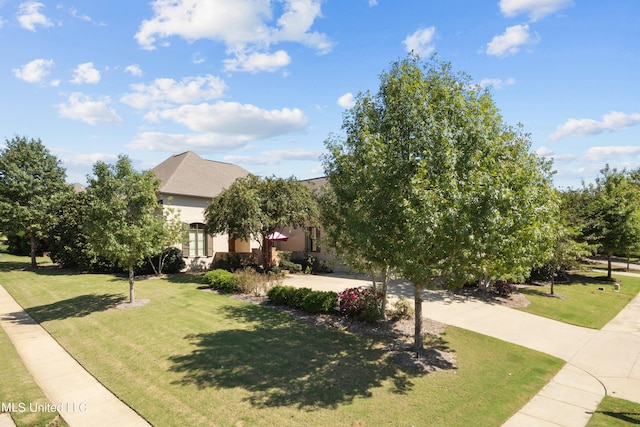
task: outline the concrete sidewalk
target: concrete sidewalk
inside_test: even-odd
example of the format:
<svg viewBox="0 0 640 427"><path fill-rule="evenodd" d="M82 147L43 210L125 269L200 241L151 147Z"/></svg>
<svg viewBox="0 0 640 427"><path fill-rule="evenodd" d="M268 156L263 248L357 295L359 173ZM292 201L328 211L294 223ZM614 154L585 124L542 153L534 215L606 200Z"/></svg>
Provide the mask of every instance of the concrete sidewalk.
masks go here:
<svg viewBox="0 0 640 427"><path fill-rule="evenodd" d="M150 426L147 422L134 411L117 398L91 375L52 338L47 331L34 321L10 295L4 288L0 285L0 324L6 332L35 381L53 405L59 406L59 413L70 426ZM23 402L28 408L30 402Z"/></svg>
<svg viewBox="0 0 640 427"><path fill-rule="evenodd" d="M606 394L640 403L640 294L600 331L570 325L498 305L475 300L441 291L424 291L423 315L431 319L494 337L555 356L568 362L548 384L526 405L504 424L509 427L532 426L549 426L584 427L602 399ZM285 284L297 286L305 286L320 290L332 290L338 292L350 287L370 286L370 281L332 275L324 276L294 275L286 279ZM400 281L390 283L389 295L412 297L412 288L410 284Z"/></svg>

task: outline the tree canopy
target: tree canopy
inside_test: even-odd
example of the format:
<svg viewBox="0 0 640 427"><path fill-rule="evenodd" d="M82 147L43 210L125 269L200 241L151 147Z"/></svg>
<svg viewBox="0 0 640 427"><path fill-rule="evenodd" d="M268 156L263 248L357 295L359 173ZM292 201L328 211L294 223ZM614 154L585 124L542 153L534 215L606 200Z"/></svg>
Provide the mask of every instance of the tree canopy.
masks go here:
<svg viewBox="0 0 640 427"><path fill-rule="evenodd" d="M414 285L416 320L415 349L422 348L421 321L423 287L455 287L480 278L522 278L540 258L546 258L551 245L548 233L557 202L551 184L551 163L531 153L529 136L520 129L505 125L489 92L474 86L466 74L452 72L450 64L441 62L435 57L426 62L411 53L407 58L393 63L390 70L381 74L378 94L360 93L355 106L346 112L342 126L345 136L332 136L326 142L329 153L324 159L325 172L341 211L333 233L346 239L345 245L361 245L375 263L386 260Z"/></svg>
<svg viewBox="0 0 640 427"><path fill-rule="evenodd" d="M595 182L584 189L588 203L586 210L586 219L583 231L588 240L595 244L600 252L608 257L608 277L611 278L611 259L614 254L627 254L631 251L640 249L640 188L636 185L634 176L624 171L613 170L607 165L600 173Z"/></svg>
<svg viewBox="0 0 640 427"><path fill-rule="evenodd" d="M120 155L115 165L109 165L103 162L97 162L93 168L93 176L88 177L89 185L87 192L89 199L88 217L86 222L87 236L90 243L97 253L129 271L130 302L134 302L134 267L147 258L161 252L165 239L166 230L163 216L159 211L156 193L159 188L159 180L152 171L136 172L127 156Z"/></svg>
<svg viewBox="0 0 640 427"><path fill-rule="evenodd" d="M227 233L231 238L248 240L253 239L259 243L265 260L265 268L269 268L268 243L267 236L276 231L281 231L288 227L296 228L316 220L318 215L317 205L308 187L293 178L280 178L272 177L262 178L252 175L237 180L227 189L214 198L205 211L206 225L210 234Z"/></svg>
<svg viewBox="0 0 640 427"><path fill-rule="evenodd" d="M5 141L6 147L0 151L0 230L7 233L24 233L29 237L31 248L31 266L36 268L36 247L37 239L45 237L52 213L52 209L59 202L71 193L71 188L65 181L67 171L60 165L60 161L45 148L40 139L29 139L17 136Z"/></svg>

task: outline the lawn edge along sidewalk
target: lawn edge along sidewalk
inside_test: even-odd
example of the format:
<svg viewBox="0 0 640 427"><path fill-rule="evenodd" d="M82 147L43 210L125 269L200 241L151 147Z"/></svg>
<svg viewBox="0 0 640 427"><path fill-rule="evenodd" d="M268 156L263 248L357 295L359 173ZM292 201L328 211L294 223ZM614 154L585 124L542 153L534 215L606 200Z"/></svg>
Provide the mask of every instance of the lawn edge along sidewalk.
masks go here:
<svg viewBox="0 0 640 427"><path fill-rule="evenodd" d="M0 324L15 347L25 366L51 403L70 426L147 426L151 425L132 409L121 401L90 374L70 355L60 345L44 328L34 321L0 284ZM28 409L30 402L23 402Z"/></svg>

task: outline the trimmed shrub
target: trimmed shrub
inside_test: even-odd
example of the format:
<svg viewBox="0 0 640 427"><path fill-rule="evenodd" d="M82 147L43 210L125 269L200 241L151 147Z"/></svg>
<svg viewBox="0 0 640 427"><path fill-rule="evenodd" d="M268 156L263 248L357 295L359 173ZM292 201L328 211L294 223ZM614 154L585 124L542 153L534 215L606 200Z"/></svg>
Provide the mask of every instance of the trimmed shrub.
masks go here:
<svg viewBox="0 0 640 427"><path fill-rule="evenodd" d="M267 296L272 303L278 305L288 305L289 300L289 296L291 292L295 288L291 286L274 286L267 291Z"/></svg>
<svg viewBox="0 0 640 427"><path fill-rule="evenodd" d="M337 304L337 293L328 291L314 291L308 288L298 288L291 286L283 286L280 285L270 288L266 295L273 304L281 305L285 305L312 313L324 313L332 311Z"/></svg>
<svg viewBox="0 0 640 427"><path fill-rule="evenodd" d="M228 271L220 269L216 269L205 273L204 277L205 283L209 284L212 288L223 292L230 293L235 293L240 291L239 287L235 279L234 274Z"/></svg>
<svg viewBox="0 0 640 427"><path fill-rule="evenodd" d="M313 291L304 296L302 303L302 309L311 313L327 313L333 310L337 305L338 297L337 293L330 291Z"/></svg>
<svg viewBox="0 0 640 427"><path fill-rule="evenodd" d="M280 268L288 270L292 273L301 273L302 271L302 265L285 259L282 259L279 264Z"/></svg>
<svg viewBox="0 0 640 427"><path fill-rule="evenodd" d="M362 289L358 288L350 288L338 294L340 312L345 315L356 318L368 322L375 322L382 317L381 308L381 302L383 297L383 293L369 288Z"/></svg>

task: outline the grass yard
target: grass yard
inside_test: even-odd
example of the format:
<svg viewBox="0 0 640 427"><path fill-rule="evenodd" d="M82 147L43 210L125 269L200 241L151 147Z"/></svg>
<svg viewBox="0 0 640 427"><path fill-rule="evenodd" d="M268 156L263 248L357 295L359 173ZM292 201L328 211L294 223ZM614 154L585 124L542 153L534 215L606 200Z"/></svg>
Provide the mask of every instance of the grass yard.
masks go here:
<svg viewBox="0 0 640 427"><path fill-rule="evenodd" d="M465 330L449 327L439 343L456 353L457 370L419 373L404 370L387 359L383 341L316 327L281 312L198 289L197 277L187 275L136 282L136 298L151 300L146 306L124 310L113 309L115 305L128 297L127 279L104 275L74 274L44 267L34 271L18 270L27 266L27 259L3 255L0 264L0 283L86 368L119 397L156 426L210 425L225 426L350 426L354 420L362 420L368 425L495 426L503 423L545 385L564 364L559 359ZM0 380L2 393L25 378L6 379L4 375Z"/></svg>
<svg viewBox="0 0 640 427"><path fill-rule="evenodd" d="M631 402L623 399L616 398L609 396L605 396L586 427L620 427L640 424L640 403Z"/></svg>
<svg viewBox="0 0 640 427"><path fill-rule="evenodd" d="M519 290L526 295L532 305L519 309L527 312L571 324L596 329L600 329L618 314L640 291L640 277L613 275L621 284L620 291L616 293L613 283L596 279L596 277L603 277L602 273L591 272L571 275L571 284L555 284L554 291L556 297L549 295L550 286L533 286Z"/></svg>
<svg viewBox="0 0 640 427"><path fill-rule="evenodd" d="M0 401L6 405L13 405L14 411L11 415L15 423L20 426L45 426L54 427L67 425L57 412L53 413L40 411L30 411L30 404L37 405L51 404L28 372L4 330L0 326L0 346L2 356L0 360Z"/></svg>

